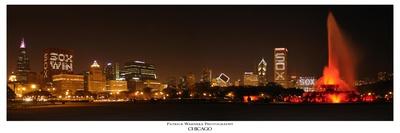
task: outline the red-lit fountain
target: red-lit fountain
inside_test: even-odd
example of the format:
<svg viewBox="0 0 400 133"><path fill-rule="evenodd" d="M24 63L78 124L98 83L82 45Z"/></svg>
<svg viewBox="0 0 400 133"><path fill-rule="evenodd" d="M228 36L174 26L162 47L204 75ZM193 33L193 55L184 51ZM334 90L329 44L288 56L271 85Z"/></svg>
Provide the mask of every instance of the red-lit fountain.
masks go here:
<svg viewBox="0 0 400 133"><path fill-rule="evenodd" d="M315 87L320 94L323 98L318 102L340 103L354 101L348 96L357 92L353 85L355 77L354 78L355 72L355 60L353 54L354 54L349 47L348 43L344 37L342 32L339 27L332 13L330 11L327 19L328 41L328 50L329 54L328 65L324 68L323 72L323 76L316 81Z"/></svg>

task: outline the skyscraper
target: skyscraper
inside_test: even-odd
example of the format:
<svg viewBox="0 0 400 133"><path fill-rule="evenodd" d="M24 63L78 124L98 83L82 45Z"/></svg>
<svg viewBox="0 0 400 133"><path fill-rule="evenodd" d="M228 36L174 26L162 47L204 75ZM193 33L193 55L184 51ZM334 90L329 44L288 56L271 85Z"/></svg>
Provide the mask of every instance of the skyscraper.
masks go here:
<svg viewBox="0 0 400 133"><path fill-rule="evenodd" d="M28 75L30 71L30 68L29 59L27 55L26 45L24 39L22 39L20 45L19 49L19 53L17 63L17 70L16 77L17 81L24 83L28 82Z"/></svg>
<svg viewBox="0 0 400 133"><path fill-rule="evenodd" d="M44 50L43 61L43 70L42 74L44 82L47 84L53 81L52 78L53 75L64 74L73 74L73 51L71 50L62 49L54 48L48 48Z"/></svg>
<svg viewBox="0 0 400 133"><path fill-rule="evenodd" d="M131 80L139 80L143 81L148 80L153 80L157 79L157 77L155 73L155 69L154 65L146 63L142 61L128 61L124 66L120 74L121 78L123 78L128 81Z"/></svg>
<svg viewBox="0 0 400 133"><path fill-rule="evenodd" d="M115 80L119 79L119 64L117 63L107 63L105 67L104 68L104 72L107 80Z"/></svg>
<svg viewBox="0 0 400 133"><path fill-rule="evenodd" d="M94 61L92 65L90 66L88 80L88 90L91 92L101 92L106 90L106 80L105 75L104 75L100 66L97 62L98 61Z"/></svg>
<svg viewBox="0 0 400 133"><path fill-rule="evenodd" d="M131 60L127 62L126 62L123 67L120 73L120 78L121 78L127 81L127 86L130 91L143 88L145 82L149 80L156 80L157 78L155 71L155 68L153 64L149 64L142 61L139 61Z"/></svg>
<svg viewBox="0 0 400 133"><path fill-rule="evenodd" d="M186 84L189 90L193 90L195 88L196 78L195 80L195 75L192 73L190 73L186 75L185 78Z"/></svg>
<svg viewBox="0 0 400 133"><path fill-rule="evenodd" d="M212 70L210 69L205 68L207 69L203 69L201 76L200 82L211 82L212 78Z"/></svg>
<svg viewBox="0 0 400 133"><path fill-rule="evenodd" d="M287 72L288 66L287 62L288 58L287 59L288 50L285 48L275 48L274 51L274 82L275 82L281 85L286 88L288 87L288 76Z"/></svg>
<svg viewBox="0 0 400 133"><path fill-rule="evenodd" d="M267 82L266 79L266 72L267 64L265 60L264 59L263 57L262 59L259 63L257 67L258 82L260 83L257 83L261 86L265 86Z"/></svg>

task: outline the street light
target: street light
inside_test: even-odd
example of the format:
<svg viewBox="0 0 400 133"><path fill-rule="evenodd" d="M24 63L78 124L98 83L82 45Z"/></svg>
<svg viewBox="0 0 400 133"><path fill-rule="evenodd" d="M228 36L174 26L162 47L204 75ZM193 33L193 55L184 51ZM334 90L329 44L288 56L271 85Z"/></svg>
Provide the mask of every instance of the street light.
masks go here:
<svg viewBox="0 0 400 133"><path fill-rule="evenodd" d="M36 89L36 85L34 84L32 84L31 87L32 89Z"/></svg>

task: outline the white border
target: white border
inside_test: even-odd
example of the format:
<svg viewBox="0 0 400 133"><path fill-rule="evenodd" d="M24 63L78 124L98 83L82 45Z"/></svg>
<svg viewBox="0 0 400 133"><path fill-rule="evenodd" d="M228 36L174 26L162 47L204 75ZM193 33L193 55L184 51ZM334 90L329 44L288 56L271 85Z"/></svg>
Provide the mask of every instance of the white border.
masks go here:
<svg viewBox="0 0 400 133"><path fill-rule="evenodd" d="M0 80L1 86L6 87L6 63L6 36L7 32L6 27L6 4L16 5L65 4L71 5L92 4L100 5L141 4L153 4L151 5L167 4L171 5L176 4L199 4L203 5L218 4L243 5L266 4L270 5L283 4L317 5L346 4L364 5L375 4L394 4L394 58L399 57L399 45L397 40L399 28L396 24L399 22L396 16L399 12L398 5L399 3L395 0L337 0L333 1L323 0L273 0L269 1L263 0L195 0L191 1L185 0L133 0L131 1L123 0L37 0L0 0L0 41L2 50L0 60L3 62L0 71L2 76ZM399 101L397 89L400 83L397 77L400 73L394 69L394 78L395 98L394 111L395 113L393 122L333 122L329 121L325 122L321 121L310 122L296 121L283 122L273 121L248 121L234 122L234 126L217 127L211 132L288 132L295 133L299 132L334 133L354 132L361 133L367 133L394 132L400 128L399 115L395 114L399 111L399 106L396 106L397 101ZM155 121L151 122L145 122L141 121L131 122L118 121L114 122L103 122L99 121L93 122L51 122L20 122L6 121L6 108L5 103L6 89L2 89L0 92L1 111L0 109L0 132L6 133L11 132L40 132L44 133L51 132L63 133L90 132L96 133L101 132L113 133L122 132L182 132L188 132L185 126L166 126L166 122ZM394 60L394 67L399 69L399 60Z"/></svg>

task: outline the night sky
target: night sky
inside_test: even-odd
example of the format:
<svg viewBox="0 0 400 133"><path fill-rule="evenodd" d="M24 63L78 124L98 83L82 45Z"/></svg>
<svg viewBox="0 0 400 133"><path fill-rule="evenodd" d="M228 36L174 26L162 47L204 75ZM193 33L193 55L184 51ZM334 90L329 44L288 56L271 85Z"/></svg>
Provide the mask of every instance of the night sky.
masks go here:
<svg viewBox="0 0 400 133"><path fill-rule="evenodd" d="M263 56L268 63L267 72L268 81L272 81L273 69L273 48L278 47L288 47L288 70L290 75L311 76L320 76L323 68L327 63L327 41L326 20L328 11L332 11L345 34L352 41L351 46L355 51L358 62L357 69L358 78L369 77L375 77L378 72L382 71L393 72L393 6L262 6L257 6L7 6L7 64L8 74L16 70L16 62L20 40L23 36L27 45L32 70L36 72L42 72L42 57L44 48L65 48L74 50L74 73L79 74L87 69L94 59L103 65L108 62L118 62L122 64L131 59L144 61L155 65L158 76L162 81L171 76L181 76L191 72L195 74L198 81L202 69L207 67L213 70L213 78L223 72L235 80L241 77L245 71L253 71Z"/></svg>

